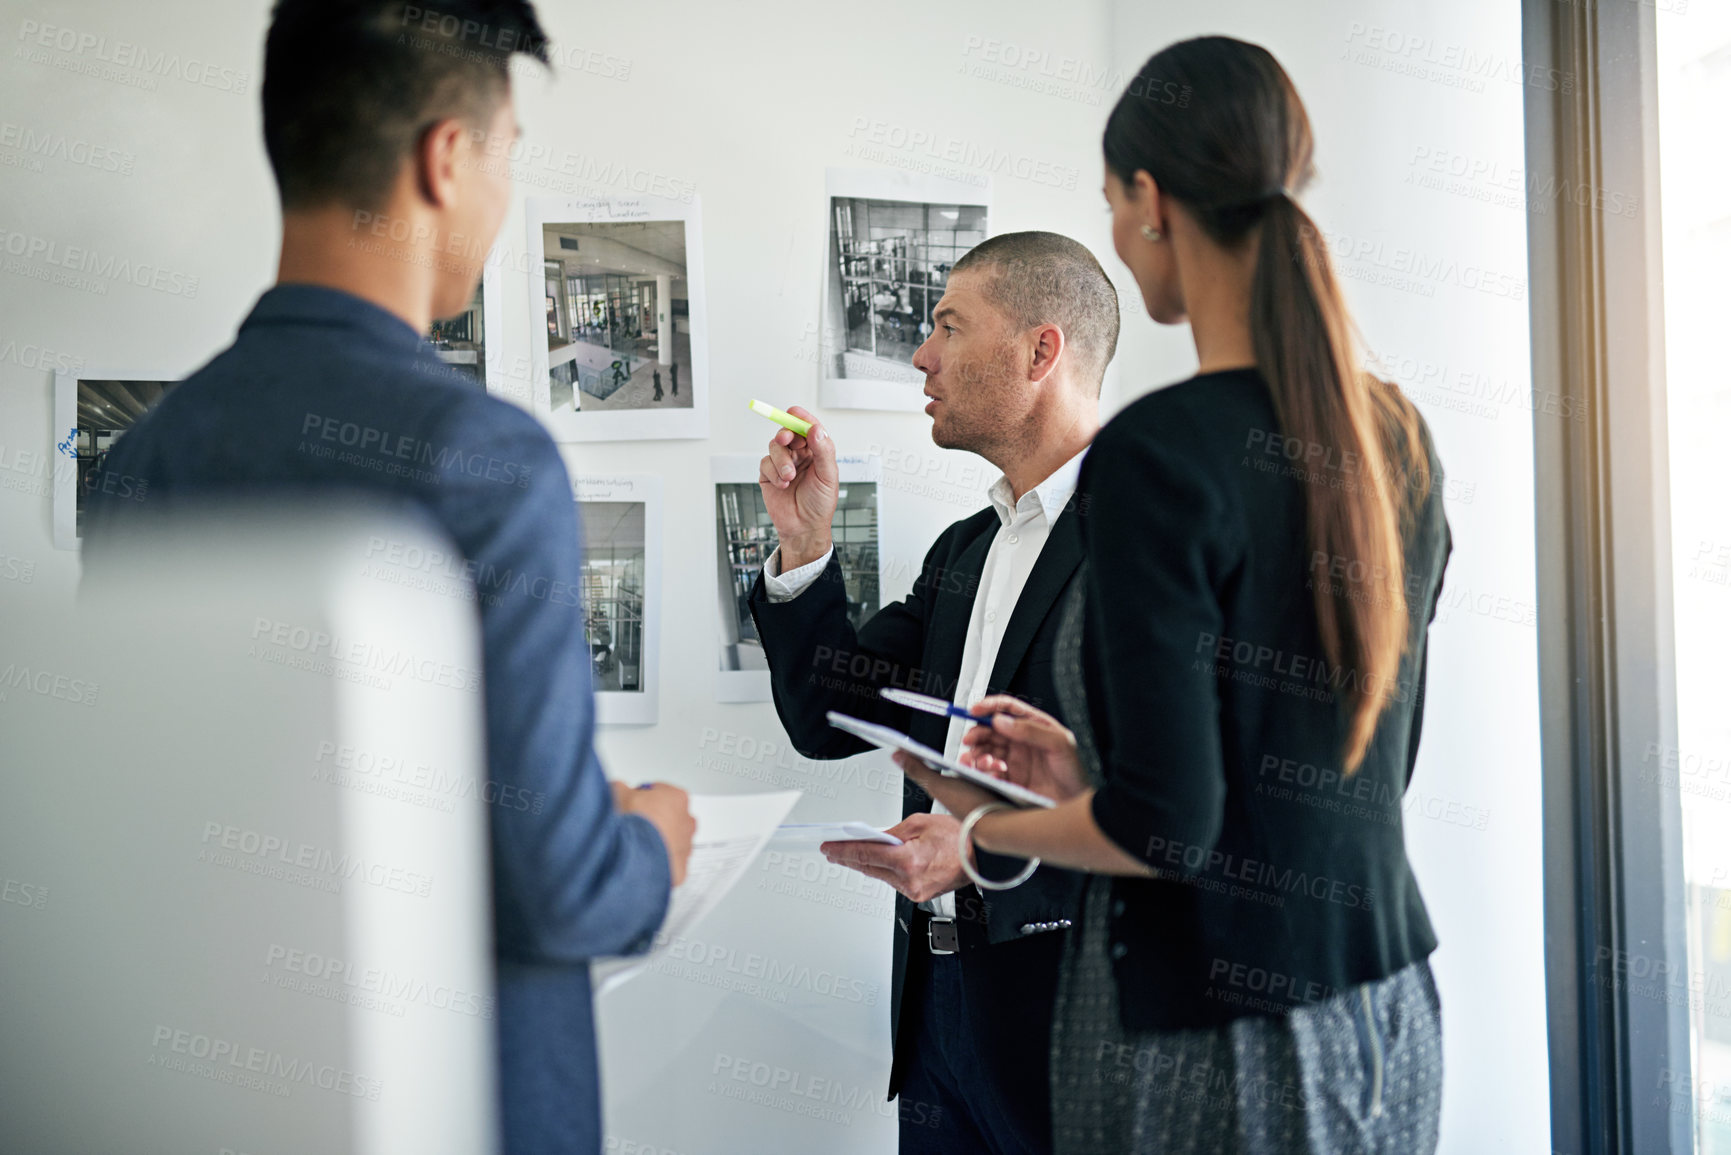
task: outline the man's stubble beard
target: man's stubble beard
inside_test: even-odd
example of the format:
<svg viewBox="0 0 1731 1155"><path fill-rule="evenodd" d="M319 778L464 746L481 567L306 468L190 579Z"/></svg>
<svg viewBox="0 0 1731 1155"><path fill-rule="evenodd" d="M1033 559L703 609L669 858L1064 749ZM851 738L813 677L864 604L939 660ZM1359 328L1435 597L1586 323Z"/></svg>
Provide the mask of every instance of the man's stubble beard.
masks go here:
<svg viewBox="0 0 1731 1155"><path fill-rule="evenodd" d="M1014 349L1005 345L990 359L965 363L956 374L956 382L967 394L969 411L960 422L954 402L947 398L940 405L950 415L942 432L935 420L932 435L934 443L942 448L974 453L996 464L1013 437L1014 423L1005 417L1002 408L994 401L1007 395L1014 373Z"/></svg>

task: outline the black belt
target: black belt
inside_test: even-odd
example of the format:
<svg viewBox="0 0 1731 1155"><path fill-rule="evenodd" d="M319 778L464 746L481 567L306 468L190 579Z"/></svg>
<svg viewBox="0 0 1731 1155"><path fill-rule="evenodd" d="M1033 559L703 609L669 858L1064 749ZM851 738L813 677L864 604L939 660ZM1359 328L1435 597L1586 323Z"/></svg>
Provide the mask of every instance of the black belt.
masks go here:
<svg viewBox="0 0 1731 1155"><path fill-rule="evenodd" d="M957 921L954 917L935 916L916 906L914 912L914 925L911 932L917 943L922 936L931 955L944 956L958 954L962 948ZM924 933L919 934L923 923Z"/></svg>

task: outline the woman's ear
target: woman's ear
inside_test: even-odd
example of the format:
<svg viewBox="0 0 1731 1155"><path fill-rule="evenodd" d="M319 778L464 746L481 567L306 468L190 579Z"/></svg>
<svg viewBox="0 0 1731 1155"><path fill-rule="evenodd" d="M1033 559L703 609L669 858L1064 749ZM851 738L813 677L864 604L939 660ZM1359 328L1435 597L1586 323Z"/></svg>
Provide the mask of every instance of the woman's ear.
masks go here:
<svg viewBox="0 0 1731 1155"><path fill-rule="evenodd" d="M1134 175L1134 196L1141 218L1138 223L1158 231L1163 236L1170 235L1165 203L1159 185L1146 170L1138 170Z"/></svg>

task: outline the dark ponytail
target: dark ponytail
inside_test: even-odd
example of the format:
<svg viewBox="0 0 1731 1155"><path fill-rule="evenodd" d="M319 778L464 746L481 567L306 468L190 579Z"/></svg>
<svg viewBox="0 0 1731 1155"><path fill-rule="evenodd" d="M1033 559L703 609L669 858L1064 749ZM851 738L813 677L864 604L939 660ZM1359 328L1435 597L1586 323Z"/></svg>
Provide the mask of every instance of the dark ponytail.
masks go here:
<svg viewBox="0 0 1731 1155"><path fill-rule="evenodd" d="M1310 554L1345 561L1311 574L1318 630L1347 719L1342 758L1348 774L1360 766L1385 706L1397 695L1397 680L1411 625L1405 594L1402 524L1429 489L1428 461L1416 412L1396 387L1376 380L1360 368L1353 328L1321 233L1292 197L1312 174L1312 144L1307 115L1288 77L1267 50L1238 40L1212 36L1175 44L1148 60L1109 117L1103 145L1108 166L1126 185L1145 170L1163 192L1185 206L1211 238L1225 246L1258 245L1249 317L1258 368L1270 389L1282 434L1301 446L1318 446L1330 467L1304 487Z"/></svg>

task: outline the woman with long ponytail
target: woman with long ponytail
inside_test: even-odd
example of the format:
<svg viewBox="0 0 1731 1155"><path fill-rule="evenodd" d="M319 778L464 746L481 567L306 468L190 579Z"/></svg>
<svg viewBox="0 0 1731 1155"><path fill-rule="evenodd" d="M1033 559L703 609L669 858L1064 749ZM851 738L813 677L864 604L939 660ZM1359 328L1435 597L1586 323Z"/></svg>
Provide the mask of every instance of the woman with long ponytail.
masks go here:
<svg viewBox="0 0 1731 1155"><path fill-rule="evenodd" d="M1087 720L1072 733L1036 707L999 695L976 704L968 761L1059 800L1053 809L1013 809L986 792L899 756L910 777L958 815L973 847L1093 872L1082 925L1072 932L1055 1014L1051 1077L1058 1153L1433 1152L1437 1141L1442 1075L1440 1008L1428 960L1437 943L1404 849L1403 802L1421 733L1427 636L1450 548L1437 459L1425 424L1398 389L1365 373L1324 235L1299 204L1313 171L1310 124L1290 79L1266 50L1212 36L1172 45L1149 60L1114 107L1104 134L1105 187L1117 252L1135 277L1152 320L1192 327L1199 373L1134 401L1102 430L1085 460L1077 504L1087 546L1087 576L1067 603L1057 656L1066 716Z"/></svg>

